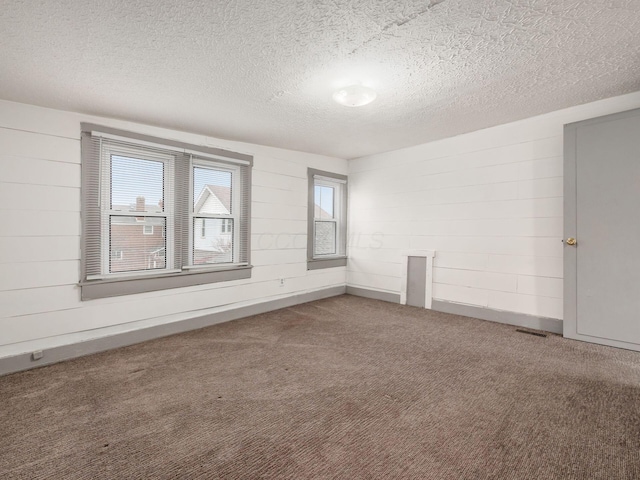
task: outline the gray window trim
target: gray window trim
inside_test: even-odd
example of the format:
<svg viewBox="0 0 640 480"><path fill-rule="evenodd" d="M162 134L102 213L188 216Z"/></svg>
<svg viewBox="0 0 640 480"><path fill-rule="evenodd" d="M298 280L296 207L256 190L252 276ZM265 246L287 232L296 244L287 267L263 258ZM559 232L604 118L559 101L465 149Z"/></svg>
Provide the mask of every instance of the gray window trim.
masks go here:
<svg viewBox="0 0 640 480"><path fill-rule="evenodd" d="M225 270L207 271L193 271L164 274L155 276L98 280L80 282L82 300L88 300L140 293L220 282L251 278L252 265Z"/></svg>
<svg viewBox="0 0 640 480"><path fill-rule="evenodd" d="M307 261L307 270L314 270L344 266L346 266L348 258L347 256L340 256L324 259L312 259Z"/></svg>
<svg viewBox="0 0 640 480"><path fill-rule="evenodd" d="M347 244L347 221L348 179L347 175L338 174L311 168L308 168L308 220L307 243L307 270L314 270L337 267L346 266L348 259L347 255L332 256L325 258L314 258L313 253L314 227L315 208L314 189L315 184L314 177L319 176L346 182L344 186L344 200L341 215L341 221L344 232L344 251L346 252Z"/></svg>
<svg viewBox="0 0 640 480"><path fill-rule="evenodd" d="M81 218L81 270L82 278L79 283L82 300L88 300L206 284L251 278L252 267L250 263L251 242L251 180L253 161L253 156L221 149L190 144L83 122L81 126L82 171ZM166 272L156 275L132 276L91 280L87 280L86 252L90 245L89 237L95 236L95 232L91 232L91 227L87 215L89 205L97 205L100 187L87 164L87 160L92 153L92 143L91 136L85 132L96 132L178 149L186 152L216 156L215 161L224 163L224 158L228 159L230 164L237 164L237 160L248 166L247 177L247 201L244 207L244 216L248 219L246 240L248 260L246 265L191 269L178 272ZM176 182L185 180L176 177Z"/></svg>
<svg viewBox="0 0 640 480"><path fill-rule="evenodd" d="M253 163L253 156L227 150L216 148L196 145L178 141L127 131L95 124L82 122L81 125L81 132L87 132L96 131L102 133L124 137L130 140L136 140L145 142L158 144L160 146L171 147L183 150L192 151L209 155L224 157L233 160L238 160L248 162L252 167ZM223 162L223 159L218 160Z"/></svg>

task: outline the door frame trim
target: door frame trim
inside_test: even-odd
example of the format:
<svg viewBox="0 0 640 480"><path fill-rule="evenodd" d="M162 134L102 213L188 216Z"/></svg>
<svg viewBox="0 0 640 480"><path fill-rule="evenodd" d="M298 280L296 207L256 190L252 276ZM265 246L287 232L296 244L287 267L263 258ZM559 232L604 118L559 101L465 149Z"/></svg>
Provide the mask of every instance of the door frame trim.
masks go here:
<svg viewBox="0 0 640 480"><path fill-rule="evenodd" d="M563 211L564 219L563 236L563 286L564 290L563 299L563 336L570 339L578 340L632 350L640 351L640 345L631 343L581 334L577 333L577 251L580 241L577 230L577 151L578 131L580 127L630 118L640 115L640 108L627 111L593 118L564 125L564 164L563 168L564 206ZM571 246L564 243L565 239L573 236L578 239L578 247Z"/></svg>
<svg viewBox="0 0 640 480"><path fill-rule="evenodd" d="M577 131L582 122L577 122L564 126L563 204L564 223L563 228L563 320L563 337L577 339L577 247L568 246L565 242L566 238L577 236L577 137Z"/></svg>

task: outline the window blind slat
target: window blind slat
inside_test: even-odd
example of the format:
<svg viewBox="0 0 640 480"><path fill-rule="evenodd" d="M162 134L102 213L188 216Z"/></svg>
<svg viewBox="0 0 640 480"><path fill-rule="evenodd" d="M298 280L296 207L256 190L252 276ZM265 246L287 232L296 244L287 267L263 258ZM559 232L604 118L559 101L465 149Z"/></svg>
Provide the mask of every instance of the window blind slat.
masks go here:
<svg viewBox="0 0 640 480"><path fill-rule="evenodd" d="M175 222L174 226L175 238L175 261L174 268L180 269L189 264L189 233L190 227L189 223L190 191L189 185L190 181L190 171L191 155L181 154L176 159L175 182Z"/></svg>
<svg viewBox="0 0 640 480"><path fill-rule="evenodd" d="M85 132L81 138L83 157L83 163L82 174L83 178L82 199L82 226L81 241L83 249L82 262L84 279L89 275L99 275L101 271L101 224L102 226L100 207L101 190L100 181L100 161L101 141Z"/></svg>

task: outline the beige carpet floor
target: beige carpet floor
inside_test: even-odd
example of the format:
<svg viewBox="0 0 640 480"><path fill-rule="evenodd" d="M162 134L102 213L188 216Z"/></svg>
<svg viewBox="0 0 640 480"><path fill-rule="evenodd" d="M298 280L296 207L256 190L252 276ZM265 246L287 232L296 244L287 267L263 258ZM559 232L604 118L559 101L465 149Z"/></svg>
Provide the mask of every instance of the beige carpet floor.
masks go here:
<svg viewBox="0 0 640 480"><path fill-rule="evenodd" d="M542 338L516 332L514 327L345 295L302 305L0 378L0 479L476 479L640 479L640 353L566 340L554 335Z"/></svg>

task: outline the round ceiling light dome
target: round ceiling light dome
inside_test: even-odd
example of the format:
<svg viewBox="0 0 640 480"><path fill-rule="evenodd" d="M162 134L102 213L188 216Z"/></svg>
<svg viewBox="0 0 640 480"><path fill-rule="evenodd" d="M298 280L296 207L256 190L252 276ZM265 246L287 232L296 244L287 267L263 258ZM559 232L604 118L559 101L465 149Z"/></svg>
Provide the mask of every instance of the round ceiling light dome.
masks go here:
<svg viewBox="0 0 640 480"><path fill-rule="evenodd" d="M350 107L357 107L366 105L374 101L378 95L372 88L357 84L345 87L338 90L333 94L333 99L339 104Z"/></svg>

